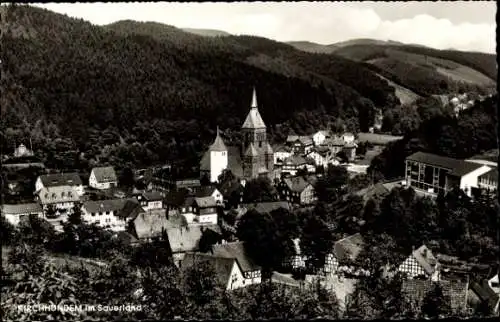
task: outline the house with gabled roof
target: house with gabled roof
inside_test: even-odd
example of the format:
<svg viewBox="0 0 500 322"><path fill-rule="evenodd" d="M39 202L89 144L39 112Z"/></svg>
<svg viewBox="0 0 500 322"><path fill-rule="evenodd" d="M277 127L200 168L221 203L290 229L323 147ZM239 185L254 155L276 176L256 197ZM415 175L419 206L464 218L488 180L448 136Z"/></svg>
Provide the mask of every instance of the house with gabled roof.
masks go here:
<svg viewBox="0 0 500 322"><path fill-rule="evenodd" d="M193 192L195 197L202 198L208 197L212 197L215 199L216 203L218 206L223 205L223 202L224 198L221 192L214 186L203 186L196 188Z"/></svg>
<svg viewBox="0 0 500 322"><path fill-rule="evenodd" d="M163 209L159 210L155 210L138 212L135 217L130 220L129 230L132 235L140 241L150 241L156 238L160 238L164 235L167 236L167 230L171 228L180 227L182 223L173 221L168 219L165 211Z"/></svg>
<svg viewBox="0 0 500 322"><path fill-rule="evenodd" d="M411 155L406 158L406 173L405 178L406 185L434 196L441 192L445 193L457 187L463 190L469 197L472 196L472 188L478 188L478 178L492 169L491 167L480 164L423 152L418 152Z"/></svg>
<svg viewBox="0 0 500 322"><path fill-rule="evenodd" d="M270 202L262 202L256 203L242 204L236 209L237 213L236 220L236 226L239 221L248 211L253 210L261 214L271 213L273 211L281 208L287 210L291 210L291 204L287 201L274 201Z"/></svg>
<svg viewBox="0 0 500 322"><path fill-rule="evenodd" d="M48 174L42 175L38 177L35 183L35 193L39 192L44 188L51 188L63 186L68 187L73 187L79 196L81 196L84 194L84 190L82 181L78 173L59 173L55 174Z"/></svg>
<svg viewBox="0 0 500 322"><path fill-rule="evenodd" d="M22 204L4 204L0 206L1 214L5 216L5 219L13 225L17 226L20 222L29 218L29 216L36 216L43 219L43 211L42 207L40 203L24 203Z"/></svg>
<svg viewBox="0 0 500 322"><path fill-rule="evenodd" d="M216 233L221 234L220 228L216 225L189 225L185 226L183 225L179 227L166 228L166 232L170 248L173 258L175 264L179 267L186 254L186 253L199 251L199 242L203 234L204 230L209 229Z"/></svg>
<svg viewBox="0 0 500 322"><path fill-rule="evenodd" d="M325 140L331 137L331 132L327 130L322 130L318 131L312 135L312 139L314 143L315 146L318 146L323 144Z"/></svg>
<svg viewBox="0 0 500 322"><path fill-rule="evenodd" d="M483 174L478 177L478 187L485 190L490 193L496 193L498 185L498 171L497 167L493 167L491 170Z"/></svg>
<svg viewBox="0 0 500 322"><path fill-rule="evenodd" d="M314 144L313 140L310 136L306 136L288 135L286 142L287 145L292 148L293 154L300 155L304 155L308 154L311 149L313 148Z"/></svg>
<svg viewBox="0 0 500 322"><path fill-rule="evenodd" d="M90 224L95 224L103 228L110 229L114 231L126 231L128 221L130 215L125 216L121 213L128 203L127 209L129 208L133 210L140 208L140 207L136 201L132 199L107 199L109 200L88 201L84 202L81 209L82 213L82 220Z"/></svg>
<svg viewBox="0 0 500 322"><path fill-rule="evenodd" d="M217 204L215 198L210 196L211 197L187 197L181 210L181 214L185 217L188 224L197 224L212 225L218 223Z"/></svg>
<svg viewBox="0 0 500 322"><path fill-rule="evenodd" d="M314 161L299 155L293 155L288 158L284 160L282 168L282 173L292 175L290 176L295 176L299 170L304 170L309 173L313 173L317 170L314 164Z"/></svg>
<svg viewBox="0 0 500 322"><path fill-rule="evenodd" d="M117 176L113 167L109 166L107 167L94 167L91 171L89 178L89 186L95 189L99 189L100 190L113 188L118 186L118 181Z"/></svg>
<svg viewBox="0 0 500 322"><path fill-rule="evenodd" d="M332 251L326 255L325 261L325 265L322 272L327 275L332 274L336 274L341 275L346 274L354 276L365 276L369 274L367 270L357 264L356 260L365 247L365 241L360 233L357 233L346 237L335 242Z"/></svg>
<svg viewBox="0 0 500 322"><path fill-rule="evenodd" d="M314 187L316 180L316 176L298 176L296 177L288 177L284 178L280 184L278 184L278 189L283 199L295 204L304 205L309 205L317 201L317 199Z"/></svg>
<svg viewBox="0 0 500 322"><path fill-rule="evenodd" d="M78 187L76 186L57 185L57 186L42 187L37 194L37 198L45 212L50 208L48 207L53 207L58 215L71 213L76 202L80 201L80 196L78 191Z"/></svg>
<svg viewBox="0 0 500 322"><path fill-rule="evenodd" d="M164 197L162 193L157 191L145 191L138 193L134 194L134 196L137 200L143 209L147 211L149 210L156 209L163 209L163 201Z"/></svg>
<svg viewBox="0 0 500 322"><path fill-rule="evenodd" d="M181 271L184 272L189 268L198 266L202 263L206 263L211 266L215 274L217 285L224 290L232 290L246 286L245 285L245 279L237 262L236 258L232 258L217 256L211 254L199 253L187 253L181 263L180 266Z"/></svg>
<svg viewBox="0 0 500 322"><path fill-rule="evenodd" d="M211 252L214 256L226 258L234 258L237 262L243 275L244 279L241 283L245 286L253 284L261 284L261 267L254 262L248 255L244 247L244 242L239 242L232 242L215 245L212 246Z"/></svg>
<svg viewBox="0 0 500 322"><path fill-rule="evenodd" d="M409 256L398 266L398 271L404 274L407 278L411 279L418 278L422 278L429 279L433 281L438 281L440 278L440 265L436 257L432 254L431 250L424 245L418 248L413 250Z"/></svg>

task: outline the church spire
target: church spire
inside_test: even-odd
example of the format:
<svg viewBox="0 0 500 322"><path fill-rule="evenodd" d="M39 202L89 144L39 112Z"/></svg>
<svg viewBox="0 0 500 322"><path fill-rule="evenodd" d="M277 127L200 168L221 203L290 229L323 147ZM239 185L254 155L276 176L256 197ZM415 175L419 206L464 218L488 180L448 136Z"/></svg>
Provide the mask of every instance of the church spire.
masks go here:
<svg viewBox="0 0 500 322"><path fill-rule="evenodd" d="M220 135L220 131L218 125L217 128L216 137L214 143L210 146L209 150L214 152L218 152L227 151L227 148L224 143Z"/></svg>
<svg viewBox="0 0 500 322"><path fill-rule="evenodd" d="M257 104L256 91L254 86L253 91L252 99L251 108L257 108Z"/></svg>

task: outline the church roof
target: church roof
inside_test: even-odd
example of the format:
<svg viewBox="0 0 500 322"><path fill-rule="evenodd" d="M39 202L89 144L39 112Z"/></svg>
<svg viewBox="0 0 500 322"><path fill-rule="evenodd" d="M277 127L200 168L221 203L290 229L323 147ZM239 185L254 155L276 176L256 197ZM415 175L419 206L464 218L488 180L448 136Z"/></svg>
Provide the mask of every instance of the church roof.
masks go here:
<svg viewBox="0 0 500 322"><path fill-rule="evenodd" d="M257 156L259 155L253 144L254 143L252 143L251 142L249 146L245 152L245 156Z"/></svg>
<svg viewBox="0 0 500 322"><path fill-rule="evenodd" d="M267 141L266 143L266 147L265 145L266 151L266 153L269 154L273 154L274 152L271 146Z"/></svg>
<svg viewBox="0 0 500 322"><path fill-rule="evenodd" d="M218 152L227 151L227 148L222 139L220 136L219 130L217 127L217 134L214 143L210 146L209 151L216 151Z"/></svg>
<svg viewBox="0 0 500 322"><path fill-rule="evenodd" d="M253 129L262 128L266 128L266 126L257 108L256 107L252 107L246 118L242 128L249 128Z"/></svg>

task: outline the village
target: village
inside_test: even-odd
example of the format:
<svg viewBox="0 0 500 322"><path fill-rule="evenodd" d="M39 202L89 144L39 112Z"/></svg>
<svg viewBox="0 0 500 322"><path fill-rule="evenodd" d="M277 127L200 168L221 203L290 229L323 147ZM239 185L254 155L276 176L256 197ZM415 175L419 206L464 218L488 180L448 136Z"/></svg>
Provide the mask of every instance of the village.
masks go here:
<svg viewBox="0 0 500 322"><path fill-rule="evenodd" d="M51 169L36 178L31 202L1 204L1 211L6 220L16 226L34 216L50 222L57 231L62 231L63 224L75 212L79 213L82 221L112 232L131 247L161 239L168 241L173 262L181 270L203 261L212 263L224 288L230 290L261 283L262 271L245 249L244 241L238 239L236 232L246 213L269 214L277 210L296 211L313 209L318 199L315 185L331 168L340 167L346 170L350 178L365 174L372 158L388 143L402 138L390 135L371 133L333 133L329 130L321 130L306 136L290 135L282 145L271 146L266 136L266 126L258 110L257 93L254 89L249 113L242 126L243 141L241 146L227 146L218 128L213 142L200 161L200 176L196 178L170 178L170 166L136 171L134 180L142 182L141 189L125 190L120 186L117 173L112 165L92 168L89 178L83 181L79 173L58 173L57 169ZM452 301L452 308L457 311L467 311L483 302L490 306L492 311L498 314L500 290L497 267L490 265L471 265L458 259L454 254L434 254L427 245L415 245L395 269L406 277L403 286L405 292L420 302L433 282L439 282ZM373 183L350 193L366 201L375 196L384 197L394 189L414 189L418 195L434 198L457 187L472 199L475 190L483 190L495 195L498 182L497 163L476 159L460 160L418 151L405 159L405 177L396 180ZM333 241L333 246L322 260L322 269L309 270L307 263L312 259L302 253L300 238L293 238L294 253L284 260L282 268L272 272L271 281L298 287L319 278L323 285L334 292L344 307L357 281L371 274L368 268L355 261L366 245L363 234L358 232ZM244 190L256 182L268 182L272 191L271 196L265 200L256 199L250 202L244 198ZM33 156L33 152L23 144L15 149L14 160ZM19 162L5 163L12 168L40 167L44 165ZM207 235L213 236L208 250L200 251L200 240ZM306 272L304 278L297 278L296 271ZM16 182L7 182L8 187L15 190Z"/></svg>

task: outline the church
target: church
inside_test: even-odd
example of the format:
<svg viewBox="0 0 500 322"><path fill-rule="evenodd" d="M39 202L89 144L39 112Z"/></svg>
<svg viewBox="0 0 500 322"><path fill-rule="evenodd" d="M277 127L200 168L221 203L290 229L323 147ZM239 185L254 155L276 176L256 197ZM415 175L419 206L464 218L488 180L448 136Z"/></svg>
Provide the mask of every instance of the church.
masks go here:
<svg viewBox="0 0 500 322"><path fill-rule="evenodd" d="M219 176L225 169L229 169L235 176L245 181L262 176L272 178L274 174L274 153L267 139L267 129L258 109L256 93L254 88L252 99L251 108L242 126L242 141L241 146L227 146L221 137L218 128L215 140L203 157L200 163L200 175L202 179L205 175L212 182L217 182Z"/></svg>

